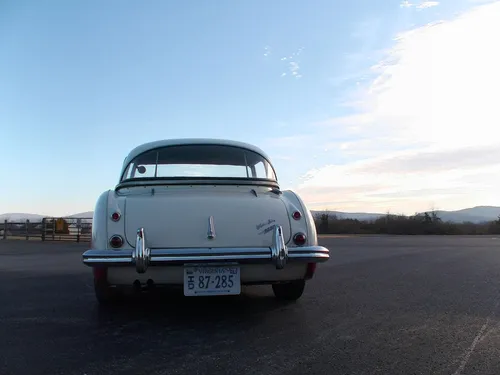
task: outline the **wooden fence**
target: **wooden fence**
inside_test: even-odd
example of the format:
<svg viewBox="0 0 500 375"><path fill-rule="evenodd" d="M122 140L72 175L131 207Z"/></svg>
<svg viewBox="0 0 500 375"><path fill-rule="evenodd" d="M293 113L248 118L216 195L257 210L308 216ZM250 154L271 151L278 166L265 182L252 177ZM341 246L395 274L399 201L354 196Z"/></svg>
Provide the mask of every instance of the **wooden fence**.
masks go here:
<svg viewBox="0 0 500 375"><path fill-rule="evenodd" d="M56 218L48 217L41 220L42 221L31 222L28 220L21 222L16 222L8 221L0 222L0 239L14 239L29 240L52 241L90 242L92 227L92 218Z"/></svg>

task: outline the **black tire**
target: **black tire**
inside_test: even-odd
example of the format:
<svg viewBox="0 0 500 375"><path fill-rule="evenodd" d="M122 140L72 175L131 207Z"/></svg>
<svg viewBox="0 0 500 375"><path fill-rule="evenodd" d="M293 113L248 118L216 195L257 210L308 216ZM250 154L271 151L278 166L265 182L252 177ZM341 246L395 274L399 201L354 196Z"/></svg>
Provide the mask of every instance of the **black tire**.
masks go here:
<svg viewBox="0 0 500 375"><path fill-rule="evenodd" d="M110 287L107 283L103 282L99 282L95 281L94 284L95 295L98 302L101 306L110 306L118 303L122 300L122 296L120 292L115 288Z"/></svg>
<svg viewBox="0 0 500 375"><path fill-rule="evenodd" d="M304 291L305 285L305 280L298 280L290 282L275 284L273 284L272 287L275 297L279 300L288 301L295 301L299 299L302 295Z"/></svg>

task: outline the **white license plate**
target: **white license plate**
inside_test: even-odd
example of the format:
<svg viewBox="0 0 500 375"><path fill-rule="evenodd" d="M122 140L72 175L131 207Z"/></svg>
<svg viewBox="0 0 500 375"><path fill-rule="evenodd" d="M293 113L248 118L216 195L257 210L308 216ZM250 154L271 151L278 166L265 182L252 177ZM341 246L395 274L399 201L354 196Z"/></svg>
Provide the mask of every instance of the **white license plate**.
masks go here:
<svg viewBox="0 0 500 375"><path fill-rule="evenodd" d="M241 289L240 278L240 268L237 266L202 266L198 267L184 267L184 296L235 295L240 294Z"/></svg>

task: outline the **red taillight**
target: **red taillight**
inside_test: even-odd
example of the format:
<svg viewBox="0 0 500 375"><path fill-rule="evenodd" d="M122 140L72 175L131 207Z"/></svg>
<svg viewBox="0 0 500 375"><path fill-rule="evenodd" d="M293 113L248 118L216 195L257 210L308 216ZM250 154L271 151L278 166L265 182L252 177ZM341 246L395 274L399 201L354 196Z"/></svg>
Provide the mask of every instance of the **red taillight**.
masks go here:
<svg viewBox="0 0 500 375"><path fill-rule="evenodd" d="M301 216L301 213L299 211L295 211L294 213L293 211L292 217L296 220L300 220Z"/></svg>
<svg viewBox="0 0 500 375"><path fill-rule="evenodd" d="M118 235L115 235L111 237L109 242L110 242L111 247L116 248L118 248L122 246L123 244L123 239L122 237Z"/></svg>
<svg viewBox="0 0 500 375"><path fill-rule="evenodd" d="M301 246L305 244L306 240L306 235L302 233L298 233L294 235L293 240L296 245Z"/></svg>
<svg viewBox="0 0 500 375"><path fill-rule="evenodd" d="M119 212L115 212L111 215L111 219L116 222L120 220L121 216Z"/></svg>

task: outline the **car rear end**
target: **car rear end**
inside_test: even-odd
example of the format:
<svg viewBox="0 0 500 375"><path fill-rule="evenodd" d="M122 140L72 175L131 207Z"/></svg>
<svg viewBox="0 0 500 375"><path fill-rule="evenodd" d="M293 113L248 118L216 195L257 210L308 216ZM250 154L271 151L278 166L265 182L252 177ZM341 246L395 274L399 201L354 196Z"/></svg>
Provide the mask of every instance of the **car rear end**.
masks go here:
<svg viewBox="0 0 500 375"><path fill-rule="evenodd" d="M103 193L97 201L94 216L91 248L83 254L83 263L93 268L99 295L106 295L113 286L183 286L185 295L239 294L243 285L271 283L276 295L300 296L304 281L313 277L316 264L329 260L329 250L317 244L316 230L310 213L297 195L290 191L281 191L271 164L263 152L255 147L236 142L196 140L184 141L175 140L143 145L133 150L125 160L120 182L115 189ZM295 294L286 292L294 282Z"/></svg>
<svg viewBox="0 0 500 375"><path fill-rule="evenodd" d="M326 261L329 256L328 250L317 245L314 228L308 228L308 211L303 209L301 202L263 188L233 187L185 187L151 189L135 188L119 193L112 191L105 193L96 206L92 248L83 254L83 260L86 265L106 271L106 280L110 285L144 287L148 286L177 285L184 286L184 294L192 295L240 294L240 285L267 284L312 278L316 263ZM106 228L106 236L101 235L102 227Z"/></svg>

